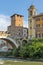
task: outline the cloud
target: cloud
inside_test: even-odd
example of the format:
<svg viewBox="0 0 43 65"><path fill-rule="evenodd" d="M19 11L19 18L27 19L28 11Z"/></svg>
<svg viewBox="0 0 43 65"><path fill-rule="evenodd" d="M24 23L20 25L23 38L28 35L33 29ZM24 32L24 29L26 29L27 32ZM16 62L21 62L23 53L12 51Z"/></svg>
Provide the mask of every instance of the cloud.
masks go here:
<svg viewBox="0 0 43 65"><path fill-rule="evenodd" d="M24 27L27 27L28 29L28 21L24 21Z"/></svg>
<svg viewBox="0 0 43 65"><path fill-rule="evenodd" d="M7 30L7 26L9 26L11 24L10 19L10 17L5 15L1 15L0 13L0 31L6 31Z"/></svg>

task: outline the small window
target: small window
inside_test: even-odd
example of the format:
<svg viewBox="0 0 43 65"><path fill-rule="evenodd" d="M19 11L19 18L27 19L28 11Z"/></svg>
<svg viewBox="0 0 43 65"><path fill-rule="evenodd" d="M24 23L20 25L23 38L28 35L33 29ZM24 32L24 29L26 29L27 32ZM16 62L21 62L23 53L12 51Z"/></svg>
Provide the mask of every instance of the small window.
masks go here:
<svg viewBox="0 0 43 65"><path fill-rule="evenodd" d="M21 29L17 30L20 31L20 30Z"/></svg>
<svg viewBox="0 0 43 65"><path fill-rule="evenodd" d="M19 16L18 14L17 16Z"/></svg>
<svg viewBox="0 0 43 65"><path fill-rule="evenodd" d="M20 21L20 20L19 19L19 21Z"/></svg>
<svg viewBox="0 0 43 65"><path fill-rule="evenodd" d="M30 35L30 38L32 38L32 35Z"/></svg>
<svg viewBox="0 0 43 65"><path fill-rule="evenodd" d="M42 19L43 21L43 18Z"/></svg>
<svg viewBox="0 0 43 65"><path fill-rule="evenodd" d="M41 36L41 34L39 34L39 39Z"/></svg>
<svg viewBox="0 0 43 65"><path fill-rule="evenodd" d="M19 25L20 27L20 24Z"/></svg>
<svg viewBox="0 0 43 65"><path fill-rule="evenodd" d="M32 20L30 20L30 25L32 22Z"/></svg>
<svg viewBox="0 0 43 65"><path fill-rule="evenodd" d="M34 20L39 21L40 21L40 18L37 18Z"/></svg>
<svg viewBox="0 0 43 65"><path fill-rule="evenodd" d="M32 29L32 27L29 28Z"/></svg>
<svg viewBox="0 0 43 65"><path fill-rule="evenodd" d="M36 39L38 37L37 33L36 35Z"/></svg>
<svg viewBox="0 0 43 65"><path fill-rule="evenodd" d="M36 11L34 11L34 15L36 15Z"/></svg>
<svg viewBox="0 0 43 65"><path fill-rule="evenodd" d="M23 35L26 36L26 34Z"/></svg>
<svg viewBox="0 0 43 65"><path fill-rule="evenodd" d="M26 32L26 30L23 31Z"/></svg>
<svg viewBox="0 0 43 65"><path fill-rule="evenodd" d="M43 28L43 23L42 26Z"/></svg>
<svg viewBox="0 0 43 65"><path fill-rule="evenodd" d="M36 27L40 27L40 24L37 24Z"/></svg>
<svg viewBox="0 0 43 65"><path fill-rule="evenodd" d="M30 16L32 16L32 11L30 11Z"/></svg>
<svg viewBox="0 0 43 65"><path fill-rule="evenodd" d="M42 32L42 36L43 38L43 34Z"/></svg>
<svg viewBox="0 0 43 65"><path fill-rule="evenodd" d="M20 36L20 33L19 34Z"/></svg>

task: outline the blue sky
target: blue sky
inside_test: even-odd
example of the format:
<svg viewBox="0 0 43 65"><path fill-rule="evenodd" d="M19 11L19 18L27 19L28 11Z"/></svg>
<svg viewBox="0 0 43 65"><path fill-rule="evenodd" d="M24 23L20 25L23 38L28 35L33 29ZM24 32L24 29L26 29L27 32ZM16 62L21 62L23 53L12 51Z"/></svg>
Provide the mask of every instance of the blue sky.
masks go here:
<svg viewBox="0 0 43 65"><path fill-rule="evenodd" d="M9 17L15 13L20 14L24 16L24 22L27 27L28 15L28 10L27 10L31 4L34 4L37 10L38 15L39 13L43 13L43 0L0 0L0 20L2 23L0 23L0 25L1 25L4 26L2 27L0 26L0 30L6 30L8 28L6 27L6 29L4 27L6 26L10 25L9 21L10 23L10 18L7 17ZM2 25L4 23L5 25ZM8 24L6 25L5 22L6 23ZM3 20L2 21L2 19L3 19ZM8 19L9 19L9 20L8 21Z"/></svg>

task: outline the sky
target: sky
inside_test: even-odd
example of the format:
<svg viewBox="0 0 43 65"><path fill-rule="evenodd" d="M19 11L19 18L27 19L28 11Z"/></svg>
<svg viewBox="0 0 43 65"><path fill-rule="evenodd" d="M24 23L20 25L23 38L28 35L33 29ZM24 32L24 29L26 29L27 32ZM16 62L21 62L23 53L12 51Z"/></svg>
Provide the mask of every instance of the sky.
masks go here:
<svg viewBox="0 0 43 65"><path fill-rule="evenodd" d="M43 0L0 0L0 31L6 31L7 29L7 25L8 27L11 23L11 21L10 16L16 13L24 16L24 26L28 27L28 9L30 6L30 5L34 4L34 6L35 6L37 10L37 14L42 13L43 13Z"/></svg>

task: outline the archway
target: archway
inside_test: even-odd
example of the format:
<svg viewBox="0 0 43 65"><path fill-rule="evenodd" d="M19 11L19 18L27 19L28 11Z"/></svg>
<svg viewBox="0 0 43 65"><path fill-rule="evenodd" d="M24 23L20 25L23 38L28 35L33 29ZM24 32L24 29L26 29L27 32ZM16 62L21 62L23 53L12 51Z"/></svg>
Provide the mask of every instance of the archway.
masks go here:
<svg viewBox="0 0 43 65"><path fill-rule="evenodd" d="M27 43L27 40L25 39L22 40L22 44L24 47Z"/></svg>
<svg viewBox="0 0 43 65"><path fill-rule="evenodd" d="M5 37L7 38L2 37L4 38L0 38L1 39L6 41L9 42L10 46L11 44L13 48L14 46L17 47L18 47L18 45L15 40L11 39L13 38Z"/></svg>

